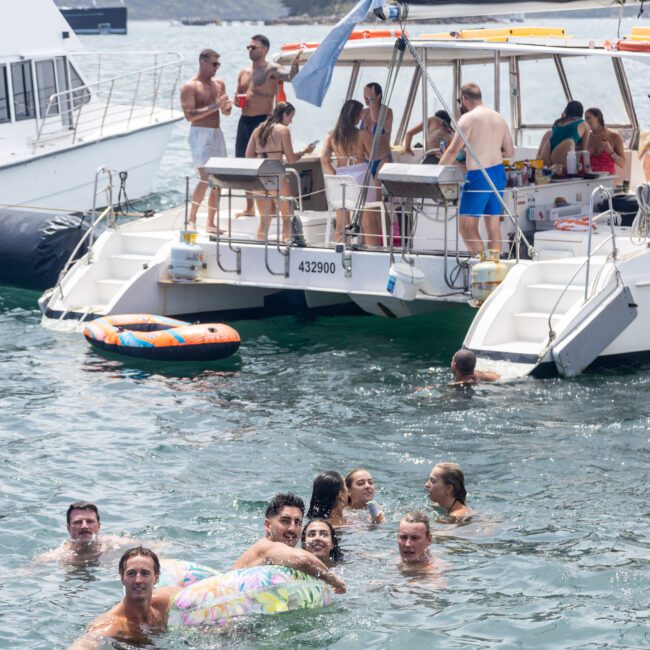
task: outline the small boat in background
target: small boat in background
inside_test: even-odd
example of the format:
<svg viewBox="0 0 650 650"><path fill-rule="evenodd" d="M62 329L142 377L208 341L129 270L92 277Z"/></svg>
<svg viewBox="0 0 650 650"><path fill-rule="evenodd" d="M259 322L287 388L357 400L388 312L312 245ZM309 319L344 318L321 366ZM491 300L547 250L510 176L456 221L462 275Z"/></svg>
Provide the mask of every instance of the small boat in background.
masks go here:
<svg viewBox="0 0 650 650"><path fill-rule="evenodd" d="M75 33L84 35L103 34L127 34L127 23L128 11L126 6L120 5L121 6L100 7L96 6L82 7L60 7L60 11L67 21Z"/></svg>

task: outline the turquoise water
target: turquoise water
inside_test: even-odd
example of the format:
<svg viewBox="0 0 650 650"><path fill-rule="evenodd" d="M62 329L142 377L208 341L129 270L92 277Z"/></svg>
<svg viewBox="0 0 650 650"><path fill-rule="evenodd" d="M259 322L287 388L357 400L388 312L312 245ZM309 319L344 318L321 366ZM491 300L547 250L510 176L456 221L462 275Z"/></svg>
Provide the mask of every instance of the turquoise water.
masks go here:
<svg viewBox="0 0 650 650"><path fill-rule="evenodd" d="M342 533L346 559L337 569L349 586L329 609L250 620L225 634L212 630L184 634L174 631L152 639L155 648L412 648L642 648L650 644L649 382L649 367L586 375L572 380L525 380L460 392L447 387L449 358L461 343L472 316L470 309L458 308L429 317L397 322L370 317L301 320L289 317L231 324L243 335L239 354L219 364L170 366L105 357L92 350L81 336L41 329L34 293L0 288L0 442L0 648L64 648L82 632L86 623L121 599L114 558L99 566L76 569L33 563L33 555L58 545L65 537L65 508L80 497L99 502L104 531L162 545L164 554L225 568L261 534L265 501L276 492L291 489L307 499L316 472L365 466L374 474L388 522L373 529L360 523ZM459 528L437 525L431 552L446 564L437 580L414 582L397 569L396 521L409 509L432 511L422 487L433 462L459 461L466 473L470 505L481 514L474 524ZM133 23L128 43L191 50L206 45L205 31ZM178 169L189 162L182 134L175 136L156 187L162 191L179 191ZM232 36L243 45L249 34ZM123 43L109 36L106 44Z"/></svg>

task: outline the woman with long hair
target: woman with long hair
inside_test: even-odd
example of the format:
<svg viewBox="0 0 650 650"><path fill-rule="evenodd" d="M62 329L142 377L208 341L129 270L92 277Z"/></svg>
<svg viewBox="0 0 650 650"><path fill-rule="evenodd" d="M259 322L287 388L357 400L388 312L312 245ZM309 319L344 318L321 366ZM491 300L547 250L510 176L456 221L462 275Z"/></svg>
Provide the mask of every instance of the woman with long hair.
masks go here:
<svg viewBox="0 0 650 650"><path fill-rule="evenodd" d="M363 184L369 161L372 145L372 136L370 132L358 128L364 106L360 102L351 99L344 103L335 127L325 138L321 155L321 161L324 173L331 175L348 175L353 177L359 185ZM361 216L361 243L368 245L375 245L379 243L380 222L374 211L363 210ZM349 224L349 210L336 210L336 225L337 241L342 241L344 228ZM369 189L366 197L368 201L374 201L376 197L376 191L374 187ZM335 159L333 166L331 158Z"/></svg>
<svg viewBox="0 0 650 650"><path fill-rule="evenodd" d="M374 479L369 471L362 468L353 468L345 477L345 482L348 493L348 508L352 510L369 510L368 504L374 501L375 493L375 486ZM377 505L377 511L375 515L371 514L372 523L378 523L384 520L384 514Z"/></svg>
<svg viewBox="0 0 650 650"><path fill-rule="evenodd" d="M463 472L457 463L439 463L433 467L425 486L431 501L438 505L445 515L452 517L464 517L473 513L466 505L467 490L466 492Z"/></svg>
<svg viewBox="0 0 650 650"><path fill-rule="evenodd" d="M334 471L327 471L321 473L316 476L313 482L312 493L309 507L306 515L308 519L320 518L328 520L335 526L346 524L343 512L348 503L348 495L344 480L338 472Z"/></svg>
<svg viewBox="0 0 650 650"><path fill-rule="evenodd" d="M617 175L617 167L622 170L625 166L624 144L621 135L605 127L603 112L598 108L594 107L585 110L585 120L591 129L588 141L588 149L590 157L591 170L595 172L606 172L612 175Z"/></svg>
<svg viewBox="0 0 650 650"><path fill-rule="evenodd" d="M586 150L590 128L583 118L584 109L582 104L578 101L573 100L568 102L561 116L553 125L552 129L546 132L541 140L537 154L537 158L541 158L547 165L560 164L566 167L568 152L572 150Z"/></svg>
<svg viewBox="0 0 650 650"><path fill-rule="evenodd" d="M309 521L303 529L301 536L302 548L310 552L321 560L326 566L331 566L342 559L343 555L339 545L338 535L329 520L319 518Z"/></svg>
<svg viewBox="0 0 650 650"><path fill-rule="evenodd" d="M305 155L312 152L314 148L311 144L301 152L294 153L289 126L295 115L295 109L293 105L287 102L279 102L269 117L254 130L250 138L246 152L246 157L253 158L267 158L281 160L285 159L289 163L294 163ZM262 240L266 239L271 217L277 214L278 207L275 200L267 193L257 193L255 198L260 216L260 222L257 233L257 237ZM290 220L293 215L292 201L286 198L279 200L279 207L282 220L282 238L286 241L290 240L291 232ZM290 185L287 176L283 176L280 180L279 194L283 197L289 197L291 193Z"/></svg>

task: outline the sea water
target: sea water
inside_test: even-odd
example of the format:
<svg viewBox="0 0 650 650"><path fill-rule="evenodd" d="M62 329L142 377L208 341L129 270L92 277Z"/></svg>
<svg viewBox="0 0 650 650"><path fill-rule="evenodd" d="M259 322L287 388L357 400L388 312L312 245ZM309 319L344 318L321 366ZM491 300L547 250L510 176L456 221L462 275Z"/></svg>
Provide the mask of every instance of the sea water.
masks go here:
<svg viewBox="0 0 650 650"><path fill-rule="evenodd" d="M85 498L99 503L103 530L161 546L163 554L226 569L261 534L264 505L275 492L293 490L308 501L312 479L320 471L367 467L374 475L386 522L373 528L362 520L342 532L345 561L336 569L348 584L348 594L335 597L331 608L246 620L231 631L169 632L151 639L155 648L542 648L647 647L650 643L649 366L586 374L575 379L525 380L458 391L450 386L449 358L461 344L474 312L458 306L427 317L399 321L367 317L301 319L290 317L232 323L243 337L239 354L226 361L209 364L168 365L102 356L90 348L81 336L42 329L34 293L0 288L0 550L0 648L67 648L89 621L122 598L114 557L99 566L71 568L33 562L34 555L58 545L65 537L65 510L72 501ZM457 461L465 470L469 505L481 514L477 521L461 528L436 523L431 553L445 565L435 580L415 580L398 570L396 529L399 518L409 510L433 511L423 487L433 463ZM83 40L92 49L179 49L191 58L206 45L220 51L229 91L234 91L236 70L245 63L244 47L255 28L178 27L132 22L128 37L88 37ZM184 126L178 127L156 183L158 197L171 202L181 194L184 174L192 171ZM275 44L322 36L323 28L264 28ZM232 147L236 119L223 122ZM616 23L605 21L610 34Z"/></svg>

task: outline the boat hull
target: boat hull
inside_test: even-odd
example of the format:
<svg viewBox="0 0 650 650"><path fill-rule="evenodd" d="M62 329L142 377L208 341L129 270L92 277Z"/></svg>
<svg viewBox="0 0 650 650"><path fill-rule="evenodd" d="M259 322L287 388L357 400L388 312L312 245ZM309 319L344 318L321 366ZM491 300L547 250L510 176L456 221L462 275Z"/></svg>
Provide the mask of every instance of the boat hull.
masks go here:
<svg viewBox="0 0 650 650"><path fill-rule="evenodd" d="M117 171L128 171L126 184L127 194L131 199L145 195L150 192L177 118L167 121L90 141L54 151L45 151L30 158L0 167L0 185L2 192L0 200L4 206L46 206L51 209L62 209L70 212L87 210L92 207L95 172L99 167L105 166Z"/></svg>

